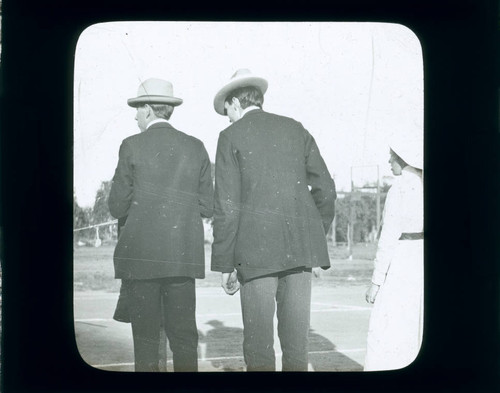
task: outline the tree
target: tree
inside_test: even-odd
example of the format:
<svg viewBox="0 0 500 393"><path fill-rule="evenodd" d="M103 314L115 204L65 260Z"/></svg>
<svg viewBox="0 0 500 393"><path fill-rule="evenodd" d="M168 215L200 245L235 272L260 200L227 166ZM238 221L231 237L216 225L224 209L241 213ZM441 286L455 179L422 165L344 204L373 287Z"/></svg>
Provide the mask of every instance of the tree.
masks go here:
<svg viewBox="0 0 500 393"><path fill-rule="evenodd" d="M103 181L100 186L96 193L95 202L92 211L92 217L91 224L99 224L115 220L114 219L109 212L108 204L108 200L112 182L110 181ZM111 238L113 235L112 231L109 226L99 227L99 234L101 238L105 237Z"/></svg>
<svg viewBox="0 0 500 393"><path fill-rule="evenodd" d="M370 240L370 233L374 230L379 230L376 227L377 220L376 193L363 193L359 192L355 194L346 191L343 197L338 198L336 202L336 242L348 242L348 228L351 221L351 209L353 209L352 213L353 225L353 242L366 242ZM385 182L380 189L380 208L382 212L385 201L387 191L391 186Z"/></svg>
<svg viewBox="0 0 500 393"><path fill-rule="evenodd" d="M346 193L343 198L338 198L336 202L336 212L335 221L336 225L335 229L336 233L336 242L348 242L348 229L349 217L350 195Z"/></svg>
<svg viewBox="0 0 500 393"><path fill-rule="evenodd" d="M83 208L79 206L76 198L75 191L73 197L74 201L73 206L74 228L81 228L90 225L90 209L88 208Z"/></svg>
<svg viewBox="0 0 500 393"><path fill-rule="evenodd" d="M91 217L91 212L92 214L91 208L83 208L79 206L77 200L76 196L74 191L73 199L74 199L73 207L74 229L86 227L90 225ZM88 238L90 230L85 230L83 231L79 231L75 232L75 237L74 235L75 240L80 240L86 238Z"/></svg>
<svg viewBox="0 0 500 393"><path fill-rule="evenodd" d="M108 204L108 199L111 188L112 181L103 181L101 184L99 189L97 190L94 204L92 212L92 218L93 224L97 224L114 220L109 211Z"/></svg>

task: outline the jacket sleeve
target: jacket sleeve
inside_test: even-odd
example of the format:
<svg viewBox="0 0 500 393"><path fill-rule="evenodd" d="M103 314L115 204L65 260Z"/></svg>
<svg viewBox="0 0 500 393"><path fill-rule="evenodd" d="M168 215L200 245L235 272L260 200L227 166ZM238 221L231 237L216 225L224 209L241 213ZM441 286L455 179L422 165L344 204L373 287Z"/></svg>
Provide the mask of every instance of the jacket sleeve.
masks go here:
<svg viewBox="0 0 500 393"><path fill-rule="evenodd" d="M310 190L316 206L321 216L325 233L327 233L331 225L335 215L336 186L320 153L317 145L313 137L306 131L305 156L307 181L312 190Z"/></svg>
<svg viewBox="0 0 500 393"><path fill-rule="evenodd" d="M208 218L213 216L213 193L214 195L213 183L211 173L211 165L209 157L207 152L204 146L202 144L201 148L202 164L200 175L199 183L198 200L200 211L202 217Z"/></svg>
<svg viewBox="0 0 500 393"><path fill-rule="evenodd" d="M211 270L226 273L231 273L234 269L234 255L235 245L239 223L240 203L240 185L241 183L239 165L231 144L228 138L225 134L221 133L219 137L216 156L215 179L214 214L214 225L213 229L214 239L212 247Z"/></svg>
<svg viewBox="0 0 500 393"><path fill-rule="evenodd" d="M132 199L133 193L133 176L132 153L129 145L124 140L120 147L118 164L114 176L108 200L108 205L111 215L115 218L121 218L128 215L128 213Z"/></svg>

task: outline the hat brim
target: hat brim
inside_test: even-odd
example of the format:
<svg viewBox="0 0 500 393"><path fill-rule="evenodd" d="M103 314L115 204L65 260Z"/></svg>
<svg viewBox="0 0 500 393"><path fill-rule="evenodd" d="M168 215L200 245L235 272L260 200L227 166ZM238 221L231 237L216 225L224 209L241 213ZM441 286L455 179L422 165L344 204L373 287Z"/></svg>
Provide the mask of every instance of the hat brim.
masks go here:
<svg viewBox="0 0 500 393"><path fill-rule="evenodd" d="M232 80L222 87L216 95L214 99L214 108L217 113L221 115L225 115L224 103L227 96L232 90L242 87L248 87L250 86L259 88L264 95L267 90L268 83L265 79L258 77L253 76L251 77L246 77Z"/></svg>
<svg viewBox="0 0 500 393"><path fill-rule="evenodd" d="M173 97L158 96L152 95L148 95L146 96L142 96L134 98L131 98L127 100L128 105L132 107L137 107L146 104L162 104L176 106L183 104L183 100L179 98Z"/></svg>

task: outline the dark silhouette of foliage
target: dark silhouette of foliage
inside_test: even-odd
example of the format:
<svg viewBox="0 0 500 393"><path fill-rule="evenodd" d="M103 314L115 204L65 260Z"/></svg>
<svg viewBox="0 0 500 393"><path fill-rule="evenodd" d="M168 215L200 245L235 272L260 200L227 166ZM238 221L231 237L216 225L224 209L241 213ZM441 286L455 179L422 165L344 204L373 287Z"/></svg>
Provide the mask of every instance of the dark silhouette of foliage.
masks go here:
<svg viewBox="0 0 500 393"><path fill-rule="evenodd" d="M360 192L352 193L348 192L340 193L336 203L336 242L348 242L348 228L352 216L353 226L353 242L355 243L371 241L370 232L378 230L377 225L376 193ZM388 189L391 188L389 184L384 183L380 188L380 214L382 213Z"/></svg>

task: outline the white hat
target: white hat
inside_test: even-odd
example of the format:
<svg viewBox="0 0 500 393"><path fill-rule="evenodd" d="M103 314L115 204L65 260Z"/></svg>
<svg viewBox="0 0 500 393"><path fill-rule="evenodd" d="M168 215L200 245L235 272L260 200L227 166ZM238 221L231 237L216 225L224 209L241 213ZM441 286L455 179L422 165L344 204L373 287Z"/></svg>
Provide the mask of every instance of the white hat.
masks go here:
<svg viewBox="0 0 500 393"><path fill-rule="evenodd" d="M155 78L150 78L139 85L137 97L128 99L127 102L130 107L137 107L146 104L164 104L174 106L182 104L183 100L179 98L173 97L173 87L171 82Z"/></svg>
<svg viewBox="0 0 500 393"><path fill-rule="evenodd" d="M216 112L222 115L225 115L224 107L224 103L227 96L232 90L242 87L246 87L251 86L258 88L263 95L267 91L268 83L265 79L253 75L250 70L246 69L239 69L233 75L228 83L227 83L219 90L214 99L214 108Z"/></svg>
<svg viewBox="0 0 500 393"><path fill-rule="evenodd" d="M404 131L392 135L389 141L390 148L409 165L419 169L423 169L423 138L422 131L419 132L413 131L405 133Z"/></svg>

